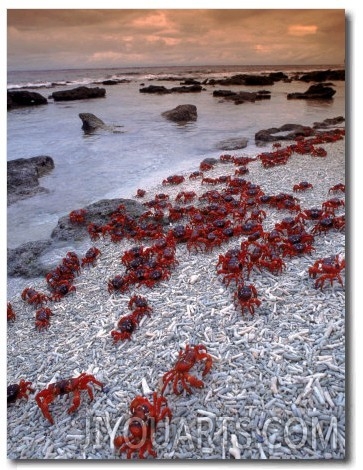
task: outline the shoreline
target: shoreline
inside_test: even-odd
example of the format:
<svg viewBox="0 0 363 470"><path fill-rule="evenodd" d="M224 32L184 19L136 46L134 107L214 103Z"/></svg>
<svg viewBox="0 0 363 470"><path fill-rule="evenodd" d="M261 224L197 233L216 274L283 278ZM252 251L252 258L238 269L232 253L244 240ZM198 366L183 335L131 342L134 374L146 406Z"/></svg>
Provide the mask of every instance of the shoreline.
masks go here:
<svg viewBox="0 0 363 470"><path fill-rule="evenodd" d="M343 232L330 231L315 238L315 252L286 260L287 269L282 275L253 271L250 281L258 290L261 304L253 317L236 310L233 304L234 286L226 287L214 270L219 256L239 244L244 237L235 238L208 254L187 253L184 243L176 246L178 264L172 271L170 279L151 289L142 287L125 294L107 293L107 280L123 271L120 261L123 251L139 243L125 240L116 244L107 239L88 243L99 248L101 253L94 267L85 268L75 280L76 292L51 305L53 312L49 330L37 333L34 329L34 308L22 301L19 295L10 299L17 314L15 322L8 325L8 384L26 377L39 392L51 379L58 380L87 370L106 384L107 392L96 391L93 403L82 395L81 406L74 415L67 416L69 397L56 400L50 407L57 424L49 426L31 397L8 408L8 458L96 458L109 459L118 458L111 449L109 434L103 432L101 444L88 439L82 430L86 421L94 431L96 417L106 429L106 416L114 425L122 414L127 414L130 400L145 389L145 382L151 390L160 389L160 379L175 361L180 347L188 343L204 343L214 360L210 373L203 379L205 387L188 395L175 396L169 392L167 396L173 415L170 431L172 440L163 447L161 437L158 458L232 458L238 454L232 436L241 436L235 422L246 423L245 434L251 437L252 444L246 446L242 438L238 451L242 459L283 458L325 458L344 459L344 289L339 284L327 285L322 291L314 289L313 280L308 278L307 269L316 259L333 254L345 254L345 237ZM291 193L293 185L305 180L313 183L313 189L296 194L303 208L320 207L330 187L344 181L344 140L322 145L329 154L324 159L294 154L285 166L263 169L259 160L248 164L250 172L243 178L259 185L266 194ZM333 416L338 421L336 449L329 441L328 450L314 449L308 441L301 448L289 446L278 429L274 439L282 446L271 449L267 441L258 442L255 437L256 429L262 431L267 420L278 417L285 425L291 417L310 423L314 416L326 427ZM121 314L128 314L127 303L133 293L145 296L153 309L150 317L144 317L129 342L113 344L110 333ZM197 447L198 432L196 416L224 416L235 420L227 427L226 441L216 435L213 451L208 453ZM147 191L147 200L159 193L168 193L172 202L179 191L204 191L221 189L223 185L211 186L187 179L182 185L169 187L159 184ZM276 222L291 214L268 208L268 216L263 222L264 231L272 230ZM236 169L231 163L218 163L205 177L218 177ZM188 439L176 439L183 416L191 433L192 451ZM38 445L32 447L22 445L25 436L32 436ZM45 291L45 280L31 286ZM192 370L200 377L200 366ZM30 430L27 421L36 423ZM76 434L80 437L71 439L66 436Z"/></svg>

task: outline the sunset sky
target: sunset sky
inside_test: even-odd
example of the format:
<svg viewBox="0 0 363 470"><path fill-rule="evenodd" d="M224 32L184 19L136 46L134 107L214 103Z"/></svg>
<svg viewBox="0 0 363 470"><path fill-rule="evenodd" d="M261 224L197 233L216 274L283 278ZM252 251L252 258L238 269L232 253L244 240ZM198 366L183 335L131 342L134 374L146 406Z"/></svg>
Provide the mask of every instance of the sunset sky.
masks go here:
<svg viewBox="0 0 363 470"><path fill-rule="evenodd" d="M133 66L171 65L262 64L343 64L345 57L345 11L341 9L268 9L253 10L247 9L134 9L63 9L35 9L23 10L9 8L7 12L7 70L110 67Z"/></svg>

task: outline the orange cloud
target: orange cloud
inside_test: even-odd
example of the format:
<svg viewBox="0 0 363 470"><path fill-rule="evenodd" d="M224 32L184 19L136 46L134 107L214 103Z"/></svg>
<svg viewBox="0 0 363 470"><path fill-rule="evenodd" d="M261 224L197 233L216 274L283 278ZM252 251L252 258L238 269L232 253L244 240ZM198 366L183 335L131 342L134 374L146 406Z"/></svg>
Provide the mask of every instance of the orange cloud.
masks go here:
<svg viewBox="0 0 363 470"><path fill-rule="evenodd" d="M315 25L290 25L288 29L288 34L296 36L303 36L307 35L316 34L318 27Z"/></svg>
<svg viewBox="0 0 363 470"><path fill-rule="evenodd" d="M152 13L145 16L141 16L133 21L132 24L137 27L145 27L164 28L168 26L168 21L165 13L161 11L157 11L156 13Z"/></svg>

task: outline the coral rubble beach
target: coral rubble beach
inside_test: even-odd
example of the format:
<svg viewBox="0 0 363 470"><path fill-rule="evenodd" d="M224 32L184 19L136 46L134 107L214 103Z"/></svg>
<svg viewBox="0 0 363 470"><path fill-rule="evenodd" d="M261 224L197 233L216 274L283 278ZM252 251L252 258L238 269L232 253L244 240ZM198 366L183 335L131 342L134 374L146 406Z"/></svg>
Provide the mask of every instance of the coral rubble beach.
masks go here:
<svg viewBox="0 0 363 470"><path fill-rule="evenodd" d="M161 390L163 376L175 362L180 348L188 344L204 344L214 360L212 369L203 379L204 387L176 397L169 388L165 394L173 416L169 424L157 426L155 448L158 459L345 459L345 288L338 283L325 283L323 289L315 289L314 282L308 275L308 268L318 259L345 253L345 233L334 229L315 236L313 252L285 259L286 270L279 274L253 270L248 281L255 286L261 303L253 315L235 308L234 301L235 284L226 286L216 271L218 256L237 246L248 237L236 237L209 252L189 252L183 242L176 246L177 265L172 269L170 279L162 281L152 288L142 286L125 293L107 292L108 281L125 270L120 260L124 252L137 244L150 245L153 240L137 243L125 239L115 244L107 237L89 241L89 247L96 246L101 252L94 265L84 267L74 281L75 291L48 305L52 311L49 329L37 332L34 323L35 308L22 300L20 293L10 300L17 318L8 324L8 383L15 383L22 379L30 381L37 393L51 382L78 375L85 370L105 384L103 391L95 388L93 401L82 391L80 408L74 413L67 415L72 398L67 394L56 398L49 408L56 424L51 425L43 416L34 399L34 394L8 406L8 459L124 459L126 454L117 455L113 447L113 436L121 433L127 419L131 400L137 395ZM248 164L249 173L243 178L260 186L266 194L290 193L299 199L302 210L318 207L332 196L344 200L344 194L328 194L331 187L345 181L345 138L332 143L320 144L328 152L326 157L293 154L286 164L265 169L258 159ZM130 312L127 306L132 294L144 295L152 309L151 316L144 316L130 340L114 343L110 334L120 317ZM224 184L211 186L185 176L185 182L176 186L157 184L148 190L142 201L151 200L156 194L165 193L173 202L180 191L195 191L199 196L206 191L224 189ZM289 211L265 208L268 217L262 222L264 231L271 231L276 223L291 215ZM218 162L204 177L215 178L222 175L234 175L235 164ZM310 182L314 187L297 193L292 193L292 187L302 181ZM47 291L47 283L43 280L29 286L43 292ZM197 364L190 373L201 378L202 367ZM310 230L314 223L308 220L305 225ZM335 214L344 214L344 207L340 207Z"/></svg>

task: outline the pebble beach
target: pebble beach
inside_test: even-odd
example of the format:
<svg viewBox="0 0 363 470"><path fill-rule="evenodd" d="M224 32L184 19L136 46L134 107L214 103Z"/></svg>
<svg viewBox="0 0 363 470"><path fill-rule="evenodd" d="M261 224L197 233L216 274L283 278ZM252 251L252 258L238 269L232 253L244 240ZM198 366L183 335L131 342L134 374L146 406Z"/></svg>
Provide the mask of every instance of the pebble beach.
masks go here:
<svg viewBox="0 0 363 470"><path fill-rule="evenodd" d="M157 427L154 447L158 459L239 459L252 460L275 459L308 460L325 459L340 460L345 458L345 272L342 271L343 284L326 282L322 289L316 289L307 271L316 260L334 255L345 258L345 232L333 229L315 236L313 252L285 259L286 269L280 274L253 270L248 281L255 286L261 303L252 315L246 311L243 315L234 302L235 284L226 286L217 272L218 257L231 248L239 247L245 236L236 237L209 252L189 252L184 243L176 244L177 265L172 269L170 279L162 281L152 288L144 286L133 288L128 293L108 292L108 281L125 270L120 260L123 253L136 245L129 239L115 244L105 237L88 243L101 251L94 265L84 267L74 281L75 291L48 305L53 312L48 330L36 331L34 324L34 307L21 300L21 292L9 300L17 316L7 327L7 382L31 381L35 393L47 387L50 383L87 372L104 384L103 390L95 386L92 402L86 392L81 392L81 404L74 414L66 414L72 399L68 394L56 398L49 407L55 423L51 425L44 417L34 399L34 394L7 407L8 440L7 455L9 459L125 459L126 455L115 452L113 440L126 429L130 403L136 395L151 396L162 389L162 377L176 362L179 350L189 344L203 344L214 361L210 372L203 377L204 387L176 396L169 385L165 393L173 419L160 422ZM266 194L291 193L299 199L302 210L318 207L332 196L344 200L344 193L329 194L330 187L345 181L345 139L320 145L328 152L326 157L293 154L286 164L265 169L258 159L248 164L249 172L244 178L260 187ZM129 313L128 302L133 294L144 296L152 309L150 316L144 316L129 340L114 343L111 333L120 317ZM194 191L199 197L206 191L223 189L223 184L210 186L188 178L181 185L165 186L159 181L147 189L143 201L151 200L156 194L165 193L173 202L180 191ZM264 231L271 231L277 222L291 215L288 211L269 208L262 223ZM235 164L218 162L205 176L234 175ZM313 186L304 192L292 193L293 185L306 180ZM28 286L43 292L48 289L45 280ZM190 372L201 379L203 364L197 363ZM345 208L340 206L335 215L344 215ZM306 221L308 231L313 227L313 221Z"/></svg>

